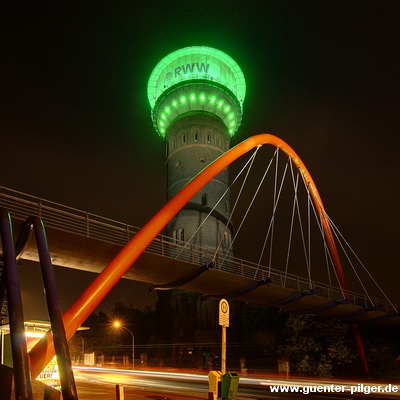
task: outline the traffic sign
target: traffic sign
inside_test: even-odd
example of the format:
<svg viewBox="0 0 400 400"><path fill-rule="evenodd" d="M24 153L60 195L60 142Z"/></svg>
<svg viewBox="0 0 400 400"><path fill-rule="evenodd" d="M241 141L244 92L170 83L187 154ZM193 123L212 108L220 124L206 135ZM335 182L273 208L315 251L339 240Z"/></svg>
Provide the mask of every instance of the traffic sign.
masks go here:
<svg viewBox="0 0 400 400"><path fill-rule="evenodd" d="M229 327L229 304L226 299L222 299L219 304L219 325L227 327Z"/></svg>

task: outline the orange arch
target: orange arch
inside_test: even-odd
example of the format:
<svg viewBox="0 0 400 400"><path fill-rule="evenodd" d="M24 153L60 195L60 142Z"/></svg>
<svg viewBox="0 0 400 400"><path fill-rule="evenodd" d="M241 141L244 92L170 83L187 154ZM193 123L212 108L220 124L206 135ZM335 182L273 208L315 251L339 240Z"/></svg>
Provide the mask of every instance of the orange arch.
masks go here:
<svg viewBox="0 0 400 400"><path fill-rule="evenodd" d="M329 250L342 288L347 292L347 287L335 242L318 190L306 167L294 150L285 142L278 137L268 134L259 134L244 141L228 151L217 159L195 177L179 192L162 207L137 234L118 254L88 287L68 310L64 313L63 318L66 334L68 339L73 335L86 318L90 315L112 288L165 226L198 191L209 181L225 168L238 158L257 146L270 145L277 147L288 155L300 172L309 188L312 200L319 215ZM55 354L50 330L30 352L31 376L36 377L45 367Z"/></svg>

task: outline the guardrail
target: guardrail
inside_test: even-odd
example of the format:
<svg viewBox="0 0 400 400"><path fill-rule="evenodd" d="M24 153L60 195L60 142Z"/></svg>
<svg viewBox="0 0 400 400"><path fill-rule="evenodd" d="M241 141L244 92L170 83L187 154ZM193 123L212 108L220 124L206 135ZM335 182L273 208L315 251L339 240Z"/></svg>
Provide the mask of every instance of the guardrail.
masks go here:
<svg viewBox="0 0 400 400"><path fill-rule="evenodd" d="M45 226L114 244L123 246L136 235L140 228L93 214L4 187L0 186L0 205L8 209L12 216L21 219L25 219L30 216L39 216L43 221ZM275 269L267 267L228 255L219 254L215 261L215 268L237 275L248 278L258 280L270 277L274 284L299 291L314 289L317 295L335 300L343 300L343 292L340 288L307 279ZM202 266L213 259L214 252L189 243L179 241L164 235L159 234L146 249L147 252ZM365 307L378 307L380 311L390 312L394 310L388 302L369 297L363 294L349 291L353 304Z"/></svg>

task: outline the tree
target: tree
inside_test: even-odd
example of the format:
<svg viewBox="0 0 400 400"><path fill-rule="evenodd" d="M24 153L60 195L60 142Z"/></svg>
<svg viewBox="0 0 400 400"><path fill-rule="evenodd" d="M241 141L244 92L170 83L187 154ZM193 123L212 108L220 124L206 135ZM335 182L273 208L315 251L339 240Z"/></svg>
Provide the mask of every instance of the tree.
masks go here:
<svg viewBox="0 0 400 400"><path fill-rule="evenodd" d="M400 343L398 339L399 335L398 329L376 326L366 326L361 331L366 352L368 364L370 368L371 375L377 378L394 379L400 379L400 360L395 360L400 352Z"/></svg>
<svg viewBox="0 0 400 400"><path fill-rule="evenodd" d="M114 355L115 353L115 349L119 344L119 339L114 335L110 328L111 324L110 319L104 312L100 311L101 312L91 314L88 319L84 322L83 326L89 327L89 330L80 331L79 334L83 337L85 345L85 353L89 353L96 352L97 354Z"/></svg>
<svg viewBox="0 0 400 400"><path fill-rule="evenodd" d="M283 341L279 347L278 354L283 358L289 359L292 367L300 374L304 376L327 377L332 377L336 370L343 365L352 363L356 356L348 325L334 320L321 320L309 315L291 314L287 319L283 331Z"/></svg>
<svg viewBox="0 0 400 400"><path fill-rule="evenodd" d="M242 322L243 338L246 348L242 350L242 355L246 357L248 368L275 369L277 365L277 360L279 356L277 352L278 345L280 344L283 328L287 315L281 313L278 309L265 308L254 306L247 306L243 308L242 317Z"/></svg>

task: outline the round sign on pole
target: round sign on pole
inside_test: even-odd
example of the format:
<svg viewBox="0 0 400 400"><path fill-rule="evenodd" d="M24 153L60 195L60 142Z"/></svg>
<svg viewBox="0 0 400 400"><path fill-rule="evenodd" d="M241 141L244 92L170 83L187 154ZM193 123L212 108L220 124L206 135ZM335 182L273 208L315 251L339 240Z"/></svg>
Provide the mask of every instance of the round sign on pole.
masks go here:
<svg viewBox="0 0 400 400"><path fill-rule="evenodd" d="M219 304L219 325L229 327L229 304L226 299L222 299Z"/></svg>

